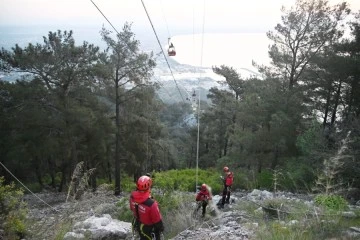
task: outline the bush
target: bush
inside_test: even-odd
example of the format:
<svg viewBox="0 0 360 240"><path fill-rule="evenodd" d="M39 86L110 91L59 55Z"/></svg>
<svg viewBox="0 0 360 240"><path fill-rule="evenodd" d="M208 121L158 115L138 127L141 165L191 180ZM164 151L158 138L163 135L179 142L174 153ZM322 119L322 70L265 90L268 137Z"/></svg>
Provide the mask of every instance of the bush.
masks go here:
<svg viewBox="0 0 360 240"><path fill-rule="evenodd" d="M328 210L334 210L338 211L345 210L347 209L348 205L347 201L342 197L338 195L331 195L321 194L315 197L315 202L317 205L325 207Z"/></svg>
<svg viewBox="0 0 360 240"><path fill-rule="evenodd" d="M269 170L263 170L262 172L258 174L257 179L258 187L261 189L266 189L271 190L273 187L273 173Z"/></svg>
<svg viewBox="0 0 360 240"><path fill-rule="evenodd" d="M175 190L191 192L195 192L196 188L196 169L185 169L181 170L172 170L164 172L158 172L154 173L153 178L153 186L164 191L173 191ZM211 170L206 170L198 169L198 186L205 182L212 190L212 194L217 194L221 192L223 186L221 181L219 177L219 173L214 170L210 169Z"/></svg>
<svg viewBox="0 0 360 240"><path fill-rule="evenodd" d="M314 170L313 167L308 164L304 163L304 159L300 158L289 159L283 171L284 175L284 179L281 181L281 185L285 189L291 191L310 191L311 187L311 186L315 180Z"/></svg>
<svg viewBox="0 0 360 240"><path fill-rule="evenodd" d="M287 213L284 201L279 199L268 199L264 201L263 206L262 208L265 214L268 219L282 219L282 220L286 217Z"/></svg>
<svg viewBox="0 0 360 240"><path fill-rule="evenodd" d="M121 187L122 191L129 192L130 192L136 189L136 185L133 180L133 178L128 176L124 174L123 175L121 179ZM115 185L114 188L115 190Z"/></svg>
<svg viewBox="0 0 360 240"><path fill-rule="evenodd" d="M14 182L6 186L4 183L4 177L0 177L0 228L3 228L5 231L5 239L21 239L25 235L26 227L24 222L26 217L27 211L26 205L22 200L23 195L23 191L20 189L16 189Z"/></svg>
<svg viewBox="0 0 360 240"><path fill-rule="evenodd" d="M27 183L26 185L32 192L37 193L41 192L42 190L42 186L37 182L33 182L31 183Z"/></svg>
<svg viewBox="0 0 360 240"><path fill-rule="evenodd" d="M116 205L118 208L118 216L117 218L122 221L131 222L132 222L133 216L133 215L129 208L129 199L127 198L122 198L118 203L117 201Z"/></svg>

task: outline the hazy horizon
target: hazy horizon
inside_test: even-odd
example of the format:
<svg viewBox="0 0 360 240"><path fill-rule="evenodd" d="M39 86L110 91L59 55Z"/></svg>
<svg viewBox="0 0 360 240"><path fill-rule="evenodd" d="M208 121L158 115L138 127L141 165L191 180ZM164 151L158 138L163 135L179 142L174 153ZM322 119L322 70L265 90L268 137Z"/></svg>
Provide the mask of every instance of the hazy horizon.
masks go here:
<svg viewBox="0 0 360 240"><path fill-rule="evenodd" d="M196 66L211 67L215 65L227 65L236 68L245 68L255 71L252 67L252 59L261 64L268 63L267 50L267 46L269 42L266 37L265 33L205 33L203 34L181 34L173 36L172 39L177 51L177 56L171 58L181 64L186 64ZM9 50L17 44L22 47L26 47L28 43L43 43L43 36L47 36L49 31L56 31L56 28L52 29L48 26L24 27L8 27L0 26L0 46ZM71 29L60 29L63 30L73 30L74 38L78 45L85 41L92 43L100 47L105 47L99 32L101 29L91 26L84 27L82 26L75 26ZM160 48L154 34L149 34L147 30L142 31L138 29L135 33L135 39L140 41L141 50L146 51L153 51L155 54L160 52ZM167 43L167 37L166 32L159 32L158 34L164 51L166 51Z"/></svg>

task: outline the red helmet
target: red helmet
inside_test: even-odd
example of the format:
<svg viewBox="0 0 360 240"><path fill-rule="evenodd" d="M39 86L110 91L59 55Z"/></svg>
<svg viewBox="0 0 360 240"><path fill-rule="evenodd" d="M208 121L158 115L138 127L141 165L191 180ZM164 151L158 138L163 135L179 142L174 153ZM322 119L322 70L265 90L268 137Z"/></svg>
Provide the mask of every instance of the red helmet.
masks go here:
<svg viewBox="0 0 360 240"><path fill-rule="evenodd" d="M148 176L142 176L138 179L137 184L137 189L141 191L145 191L149 190L152 185L152 179Z"/></svg>
<svg viewBox="0 0 360 240"><path fill-rule="evenodd" d="M224 172L228 172L229 170L230 169L226 166L223 168Z"/></svg>
<svg viewBox="0 0 360 240"><path fill-rule="evenodd" d="M201 190L203 190L203 191L207 189L207 188L206 184L202 184L201 186Z"/></svg>

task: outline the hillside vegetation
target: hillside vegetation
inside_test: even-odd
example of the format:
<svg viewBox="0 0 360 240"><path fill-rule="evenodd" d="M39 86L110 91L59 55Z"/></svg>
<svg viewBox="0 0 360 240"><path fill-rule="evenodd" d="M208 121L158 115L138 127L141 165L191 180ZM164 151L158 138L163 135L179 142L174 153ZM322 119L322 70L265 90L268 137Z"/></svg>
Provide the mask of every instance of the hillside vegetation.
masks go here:
<svg viewBox="0 0 360 240"><path fill-rule="evenodd" d="M198 183L208 182L216 193L222 190L219 178L223 166L228 166L235 174L235 189L254 189L326 194L317 201L326 205L338 200L334 195L354 203L360 199L360 32L360 13L352 13L346 3L332 6L325 1L316 0L312 1L298 0L291 9L283 9L281 20L267 35L273 43L269 48L269 55L272 61L270 67L254 63L263 77L245 79L230 65L213 66L213 72L225 78L226 89L211 88L207 97L209 101L194 102L180 97L178 102L170 104L162 102L158 96L159 83L151 81L156 63L153 54L142 52L131 28L131 24L126 23L120 33L116 35L104 28L99 32L108 49L101 51L98 47L86 42L80 43L75 42L72 31L50 31L43 42L22 47L16 45L10 50L1 49L0 54L0 70L5 71L21 72L23 76L13 83L0 80L0 151L1 161L0 174L3 186L8 186L15 176L34 192L50 189L76 196L76 192L69 188L76 182L73 173L79 163L84 165L79 171L89 189L95 190L102 183L110 184L115 195L120 195L131 188L134 180L146 173L155 173L156 181L164 191L194 191L196 187L196 170L199 166ZM189 116L194 116L200 125L189 124ZM15 233L22 237L21 223ZM14 200L21 198L19 193L13 193ZM343 23L351 15L352 22ZM7 208L6 215L12 211L6 203ZM350 32L351 36L345 37L344 32Z"/></svg>

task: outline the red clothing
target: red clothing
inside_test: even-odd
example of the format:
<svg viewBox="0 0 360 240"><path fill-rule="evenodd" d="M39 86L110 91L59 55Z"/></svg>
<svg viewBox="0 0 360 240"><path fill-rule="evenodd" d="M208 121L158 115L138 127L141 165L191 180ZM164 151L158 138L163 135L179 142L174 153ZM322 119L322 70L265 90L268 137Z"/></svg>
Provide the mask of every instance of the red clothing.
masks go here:
<svg viewBox="0 0 360 240"><path fill-rule="evenodd" d="M226 186L231 186L233 183L233 173L231 172L227 172L225 176L225 182L224 182Z"/></svg>
<svg viewBox="0 0 360 240"><path fill-rule="evenodd" d="M210 199L212 199L208 190L206 188L205 190L201 190L201 191L197 193L196 197L196 201L212 200Z"/></svg>
<svg viewBox="0 0 360 240"><path fill-rule="evenodd" d="M153 225L159 223L160 221L162 226L162 217L159 210L158 203L154 200L150 198L150 192L134 191L131 193L130 202L130 210L132 210L134 217L137 218L139 222L145 225ZM139 210L136 210L136 205L138 205L137 209Z"/></svg>

